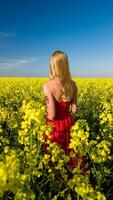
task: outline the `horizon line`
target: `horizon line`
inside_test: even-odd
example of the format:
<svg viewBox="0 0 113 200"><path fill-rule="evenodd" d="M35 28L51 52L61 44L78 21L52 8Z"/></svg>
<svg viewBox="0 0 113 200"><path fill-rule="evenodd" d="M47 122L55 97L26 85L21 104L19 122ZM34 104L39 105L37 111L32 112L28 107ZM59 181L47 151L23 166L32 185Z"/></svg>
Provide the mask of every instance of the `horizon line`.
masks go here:
<svg viewBox="0 0 113 200"><path fill-rule="evenodd" d="M50 78L47 76L0 76L0 78ZM89 76L90 77L86 76L83 76L79 77L81 76L77 76L75 77L70 77L73 78L113 78L113 75L112 77L110 76L93 76L95 77Z"/></svg>

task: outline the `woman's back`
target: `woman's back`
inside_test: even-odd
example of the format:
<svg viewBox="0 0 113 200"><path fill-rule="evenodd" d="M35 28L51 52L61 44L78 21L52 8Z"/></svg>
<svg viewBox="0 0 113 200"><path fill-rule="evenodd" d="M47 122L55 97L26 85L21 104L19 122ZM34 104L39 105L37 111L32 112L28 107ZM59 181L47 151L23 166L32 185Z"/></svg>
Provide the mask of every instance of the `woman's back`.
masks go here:
<svg viewBox="0 0 113 200"><path fill-rule="evenodd" d="M60 87L59 86L59 82L58 78L54 78L56 79L50 80L46 83L44 87L45 91L46 89L47 97L45 93L46 98L47 102L47 116L48 114L47 118L50 119L57 119L62 118L68 114L69 114L69 108L73 113L77 111L77 88L75 83L72 79L71 82L72 90L73 94L72 97L69 101L66 101L62 99L62 91Z"/></svg>
<svg viewBox="0 0 113 200"><path fill-rule="evenodd" d="M50 90L54 98L57 102L61 102L62 100L62 91L60 87L59 86L59 80L60 79L56 78L52 80L47 81L49 82L47 83ZM71 84L73 91L73 95L74 97L75 87L75 82L71 80Z"/></svg>

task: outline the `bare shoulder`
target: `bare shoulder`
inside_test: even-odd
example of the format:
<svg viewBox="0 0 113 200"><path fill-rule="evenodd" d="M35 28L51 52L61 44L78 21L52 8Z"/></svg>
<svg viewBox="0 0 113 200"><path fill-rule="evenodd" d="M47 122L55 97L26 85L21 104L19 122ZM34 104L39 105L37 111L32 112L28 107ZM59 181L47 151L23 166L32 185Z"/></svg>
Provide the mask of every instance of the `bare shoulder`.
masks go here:
<svg viewBox="0 0 113 200"><path fill-rule="evenodd" d="M50 93L49 92L49 88L48 83L49 82L45 83L44 82L43 89L44 94Z"/></svg>
<svg viewBox="0 0 113 200"><path fill-rule="evenodd" d="M55 86L56 83L55 80L50 80L46 83L48 88L52 91Z"/></svg>
<svg viewBox="0 0 113 200"><path fill-rule="evenodd" d="M53 84L53 80L50 80L44 84L43 87L43 91L46 92L51 92L51 87Z"/></svg>

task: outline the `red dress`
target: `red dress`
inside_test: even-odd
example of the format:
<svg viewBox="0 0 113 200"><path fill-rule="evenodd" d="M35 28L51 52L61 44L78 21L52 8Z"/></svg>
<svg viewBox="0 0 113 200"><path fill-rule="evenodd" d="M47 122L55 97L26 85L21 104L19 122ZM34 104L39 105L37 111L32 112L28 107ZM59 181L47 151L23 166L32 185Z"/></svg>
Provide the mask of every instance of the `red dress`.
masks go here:
<svg viewBox="0 0 113 200"><path fill-rule="evenodd" d="M64 101L59 102L55 100L55 105L56 113L55 118L56 119L52 120L47 119L46 122L47 123L51 123L53 128L53 130L51 134L51 138L50 140L54 142L55 142L61 146L61 147L66 153L67 154L69 153L69 149L70 135L70 129L74 124L74 120L71 115L69 111L69 107L71 102L62 102Z"/></svg>
<svg viewBox="0 0 113 200"><path fill-rule="evenodd" d="M46 119L46 123L52 124L53 130L50 138L51 142L55 142L60 145L61 148L65 151L66 155L70 155L69 154L71 150L69 147L70 139L70 129L74 124L75 122L69 111L69 106L70 108L71 100L70 102L66 102L62 101L59 102L55 100L55 106L56 112L55 119L53 120ZM72 159L70 159L70 165L73 167L77 167L78 163L77 162L77 156L75 155L76 156ZM85 167L85 160L83 160L80 167L83 168Z"/></svg>

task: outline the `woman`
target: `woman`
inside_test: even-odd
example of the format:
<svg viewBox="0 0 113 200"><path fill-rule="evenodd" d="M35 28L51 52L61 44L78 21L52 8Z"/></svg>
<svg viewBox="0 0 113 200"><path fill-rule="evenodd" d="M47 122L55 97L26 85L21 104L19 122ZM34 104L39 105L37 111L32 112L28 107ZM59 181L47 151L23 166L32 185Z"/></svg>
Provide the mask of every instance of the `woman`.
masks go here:
<svg viewBox="0 0 113 200"><path fill-rule="evenodd" d="M60 146L65 152L68 156L71 149L69 148L70 136L70 129L74 123L75 123L71 113L75 114L77 111L77 86L76 84L71 78L69 67L68 58L66 54L62 51L55 51L52 55L50 61L50 78L51 78L48 82L44 84L43 88L44 94L46 98L46 107L47 113L46 118L47 118L46 122L52 124L53 128L50 139L51 141L55 142L60 145ZM77 158L75 155L75 159L71 160L70 162L73 167L77 166Z"/></svg>
<svg viewBox="0 0 113 200"><path fill-rule="evenodd" d="M61 145L61 146L66 152L68 146L67 146L69 142L69 130L74 123L74 119L72 117L69 111L72 111L74 114L77 110L77 87L74 81L71 80L71 78L69 68L68 59L67 55L64 52L60 51L55 51L52 55L50 61L50 76L51 80L48 81L43 87L44 94L46 98L47 122L48 120L48 122L52 121L55 125L55 129L51 136L53 141L54 141Z"/></svg>

